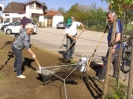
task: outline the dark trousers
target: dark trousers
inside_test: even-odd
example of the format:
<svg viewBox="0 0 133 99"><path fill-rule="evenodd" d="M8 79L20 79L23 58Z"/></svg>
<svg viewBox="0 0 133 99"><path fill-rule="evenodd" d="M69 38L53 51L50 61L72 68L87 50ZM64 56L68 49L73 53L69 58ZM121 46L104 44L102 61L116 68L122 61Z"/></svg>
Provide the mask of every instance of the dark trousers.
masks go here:
<svg viewBox="0 0 133 99"><path fill-rule="evenodd" d="M22 50L20 49L15 48L12 44L12 51L14 52L15 56L14 65L14 69L16 69L17 76L21 75L22 73Z"/></svg>
<svg viewBox="0 0 133 99"><path fill-rule="evenodd" d="M76 42L75 43L73 43L75 41L69 37L68 36L66 36L66 43L67 43L66 50L68 50L65 54L64 56L66 58L72 57L73 54L75 49ZM70 46L72 46L70 47ZM73 43L73 44L72 43ZM71 45L72 44L72 45ZM69 49L69 50L68 49Z"/></svg>
<svg viewBox="0 0 133 99"><path fill-rule="evenodd" d="M112 59L113 71L114 71L113 75L117 75L118 73L118 68L117 64L118 66L118 61L119 49L115 49L115 53L112 55ZM104 65L101 70L101 71L98 76L101 78L105 78L106 74L107 64L108 54L109 52L107 52L107 54L105 58L103 60L103 64L104 62L103 66ZM107 50L109 51L109 49Z"/></svg>

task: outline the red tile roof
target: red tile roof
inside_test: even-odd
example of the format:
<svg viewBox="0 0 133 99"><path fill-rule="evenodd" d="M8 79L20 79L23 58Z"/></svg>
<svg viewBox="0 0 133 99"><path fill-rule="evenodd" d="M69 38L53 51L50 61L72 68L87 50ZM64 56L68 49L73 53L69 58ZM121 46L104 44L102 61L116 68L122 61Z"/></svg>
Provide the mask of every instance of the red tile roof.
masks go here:
<svg viewBox="0 0 133 99"><path fill-rule="evenodd" d="M57 14L61 14L62 15L60 12L56 11L47 11L45 15L43 16L53 16Z"/></svg>
<svg viewBox="0 0 133 99"><path fill-rule="evenodd" d="M25 13L24 9L25 7L23 3L13 2L12 2L8 4L4 10L3 13Z"/></svg>

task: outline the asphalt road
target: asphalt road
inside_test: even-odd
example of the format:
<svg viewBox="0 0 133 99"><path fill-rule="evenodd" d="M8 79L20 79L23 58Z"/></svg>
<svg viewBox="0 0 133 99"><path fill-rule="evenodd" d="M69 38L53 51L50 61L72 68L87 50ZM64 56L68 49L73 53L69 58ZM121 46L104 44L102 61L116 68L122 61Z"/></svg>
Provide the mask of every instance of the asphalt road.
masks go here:
<svg viewBox="0 0 133 99"><path fill-rule="evenodd" d="M64 37L65 33L64 34L65 29L48 28L38 28L37 35L32 35L31 38L31 42L37 46L41 47L42 48L47 49L58 54L61 54L59 53L66 50L66 49L64 46L61 50L60 47L61 45ZM86 30L79 38L76 43L75 53L74 54L74 58L80 58L81 56L81 55L85 54L89 56L90 58L92 54L93 53L95 48L99 41L103 33L101 32L90 31ZM101 60L101 56L105 56L106 55L107 47L108 49L107 44L107 34L105 34L103 39L98 49L97 50L97 51L94 58L95 59L100 61ZM79 30L77 31L78 35L77 36L81 33L81 30ZM66 42L66 38L63 43L65 46Z"/></svg>

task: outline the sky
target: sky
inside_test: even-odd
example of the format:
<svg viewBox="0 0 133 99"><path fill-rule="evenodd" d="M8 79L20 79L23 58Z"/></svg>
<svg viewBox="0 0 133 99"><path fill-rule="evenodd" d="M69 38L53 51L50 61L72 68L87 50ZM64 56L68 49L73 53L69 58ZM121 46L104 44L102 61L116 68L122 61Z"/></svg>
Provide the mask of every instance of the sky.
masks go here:
<svg viewBox="0 0 133 99"><path fill-rule="evenodd" d="M47 5L48 9L56 9L56 11L59 7L63 7L66 11L70 9L70 7L76 3L82 4L83 6L83 4L86 5L91 5L92 3L96 3L97 7L101 7L106 10L107 10L108 4L105 2L100 1L102 0L40 0L38 1L43 2ZM0 0L0 4L4 4L5 7L9 2L10 0ZM26 2L30 0L11 0L13 3L14 1L17 2Z"/></svg>

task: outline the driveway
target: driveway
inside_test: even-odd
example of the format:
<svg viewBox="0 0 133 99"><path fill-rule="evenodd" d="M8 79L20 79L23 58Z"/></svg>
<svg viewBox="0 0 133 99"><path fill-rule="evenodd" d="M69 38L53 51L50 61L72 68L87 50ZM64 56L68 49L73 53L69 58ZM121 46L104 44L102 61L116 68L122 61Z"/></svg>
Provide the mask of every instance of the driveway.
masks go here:
<svg viewBox="0 0 133 99"><path fill-rule="evenodd" d="M32 40L32 43L42 48L47 49L58 54L61 54L59 53L65 51L65 47L64 46L61 50L60 47L60 46L62 42L64 37L64 33L65 29L48 28L38 28L38 33L37 35L33 35L31 36ZM74 58L81 58L79 57L83 54L87 54L90 58L92 54L102 35L102 32L88 31L87 29L79 38L78 42L77 40L75 51ZM94 58L94 59L99 60L101 60L101 56L105 56L106 55L107 47L107 34L105 34L101 44L100 45L98 49ZM81 32L81 30L78 30L78 36ZM63 43L65 46L66 42L66 38Z"/></svg>

